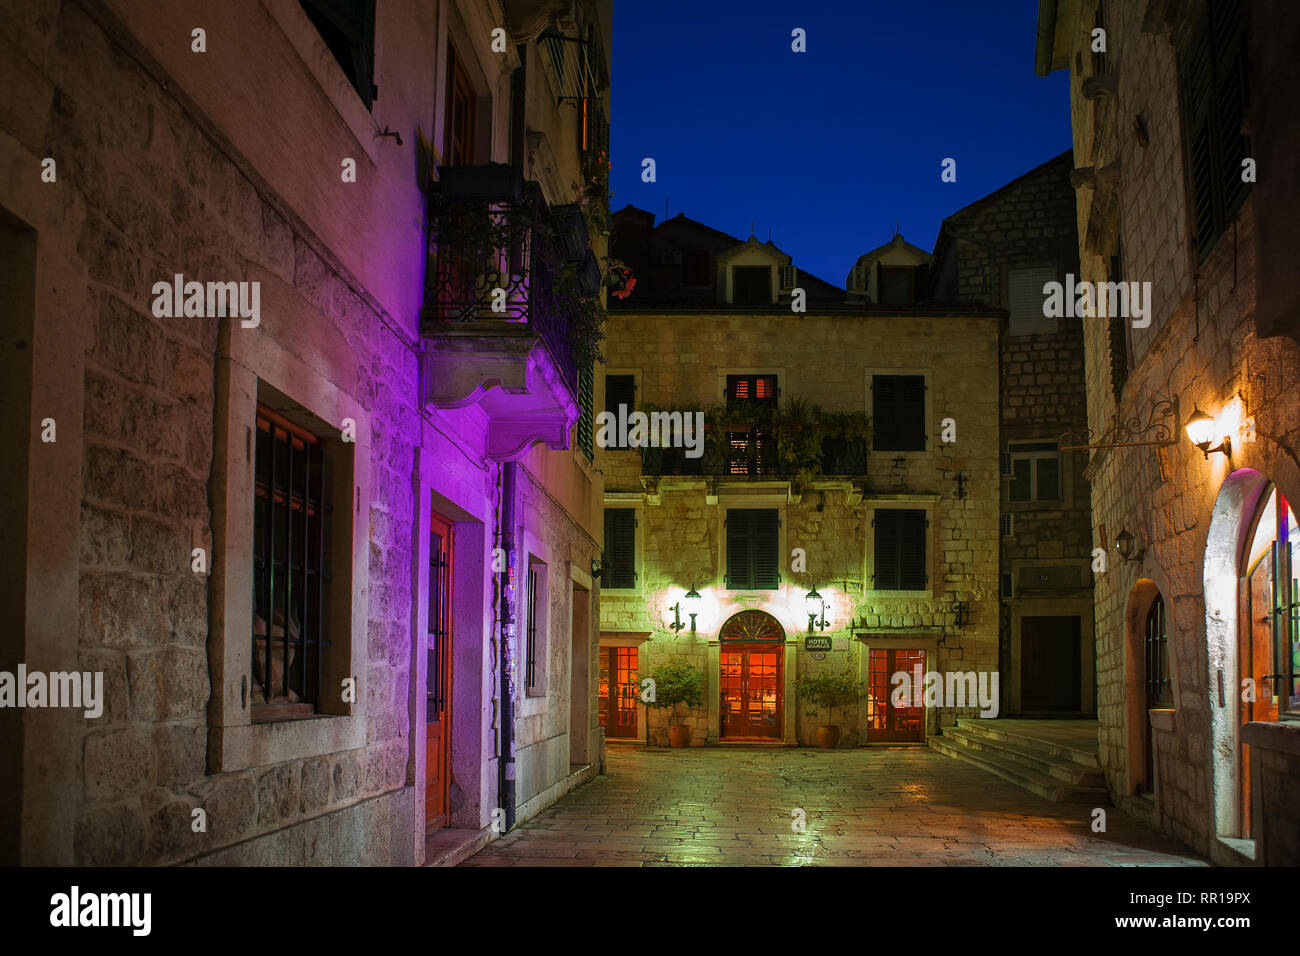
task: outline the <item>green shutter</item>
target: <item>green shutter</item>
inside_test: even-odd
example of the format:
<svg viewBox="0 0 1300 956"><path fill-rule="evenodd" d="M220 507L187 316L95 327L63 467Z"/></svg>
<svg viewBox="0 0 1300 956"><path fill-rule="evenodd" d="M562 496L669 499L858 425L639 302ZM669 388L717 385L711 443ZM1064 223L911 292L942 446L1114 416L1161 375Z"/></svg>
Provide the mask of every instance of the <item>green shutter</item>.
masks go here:
<svg viewBox="0 0 1300 956"><path fill-rule="evenodd" d="M594 459L594 398L593 394L594 368L590 363L578 371L578 400L580 411L580 416L577 426L577 445L589 461Z"/></svg>
<svg viewBox="0 0 1300 956"><path fill-rule="evenodd" d="M726 585L728 589L749 589L753 587L753 574L751 558L752 526L751 512L740 510L728 510L726 521Z"/></svg>
<svg viewBox="0 0 1300 956"><path fill-rule="evenodd" d="M604 514L605 550L602 569L602 588L634 588L636 584L635 559L635 510L630 508L614 509L606 508Z"/></svg>
<svg viewBox="0 0 1300 956"><path fill-rule="evenodd" d="M891 509L883 509L875 511L874 520L874 559L874 590L897 590L899 586L899 511Z"/></svg>
<svg viewBox="0 0 1300 956"><path fill-rule="evenodd" d="M753 588L758 589L775 589L779 587L780 574L779 521L778 510L752 511L753 527L752 562L753 570Z"/></svg>
<svg viewBox="0 0 1300 956"><path fill-rule="evenodd" d="M928 577L926 570L926 516L923 510L900 511L899 558L899 590L923 590L927 587Z"/></svg>

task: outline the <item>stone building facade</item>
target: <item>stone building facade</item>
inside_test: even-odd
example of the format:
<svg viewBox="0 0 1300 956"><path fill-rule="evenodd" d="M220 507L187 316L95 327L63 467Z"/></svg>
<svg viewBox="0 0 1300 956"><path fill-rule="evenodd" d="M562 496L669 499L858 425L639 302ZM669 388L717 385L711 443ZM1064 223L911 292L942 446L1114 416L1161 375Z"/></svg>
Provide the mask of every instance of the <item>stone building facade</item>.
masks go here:
<svg viewBox="0 0 1300 956"><path fill-rule="evenodd" d="M919 301L880 305L809 275L770 242L742 241L680 215L654 227L654 215L628 206L615 215L613 251L638 277L633 293L611 307L606 342L605 409L700 410L709 431L698 460L672 449L606 448L604 501L607 517L601 611L601 718L608 736L667 743L668 711L641 703L638 678L673 660L686 661L704 672L703 704L675 715L692 728L692 746L736 738L814 743L814 729L831 721L842 729L841 746L913 738L980 711L973 699L963 707L886 704L889 677L901 670L995 674L998 666L997 527L998 494L997 342L1000 312L976 309L935 312ZM823 446L821 468L813 475L788 466L780 451L799 431L766 436L722 431L720 404L730 412L750 401L817 405L826 411L865 412L876 418L876 436L856 448ZM829 717L798 697L797 676L848 669L872 696ZM893 387L914 387L915 443L882 440L891 427ZM914 544L915 580L900 572L890 549L903 538ZM826 603L811 632L807 596L814 588ZM700 595L694 619L685 595Z"/></svg>
<svg viewBox="0 0 1300 956"><path fill-rule="evenodd" d="M1007 715L1096 714L1094 639L1092 623L1092 536L1086 452L1067 450L1062 446L1083 444L1087 427L1082 320L1044 315L1042 290L1045 282L1064 282L1079 269L1073 188L1068 177L1074 166L1068 151L943 220L930 269L936 301L1002 307L1009 315L999 343L1000 429L1002 475L1000 545L1002 712Z"/></svg>
<svg viewBox="0 0 1300 956"><path fill-rule="evenodd" d="M1295 449L1300 423L1297 383L1294 149L1294 55L1300 28L1294 4L1191 1L1101 4L1095 0L1056 0L1039 6L1037 72L1069 70L1081 275L1084 280L1150 283L1147 313L1083 318L1092 454L1085 475L1090 482L1096 546L1108 546L1111 563L1095 584L1101 758L1113 800L1219 862L1294 863L1300 860L1300 822L1294 790L1300 764L1294 683L1297 643L1292 557L1297 544L1292 503L1300 488Z"/></svg>
<svg viewBox="0 0 1300 956"><path fill-rule="evenodd" d="M20 622L0 642L0 671L103 673L102 715L71 708L2 709L0 861L29 864L423 864L459 842L482 840L532 814L596 771L602 744L593 709L601 452L579 450L582 371L556 326L570 320L524 300L510 327L437 321L450 299L429 236L455 186L444 170L509 162L538 216L573 204L600 149L608 102L609 3L518 4L471 0L330 4L277 0L243 4L87 2L0 3L0 186L5 436L20 452L6 478L7 607ZM167 289L186 282L237 284L258 310L216 312L202 296L166 309ZM574 89L563 57L582 57L592 82Z"/></svg>

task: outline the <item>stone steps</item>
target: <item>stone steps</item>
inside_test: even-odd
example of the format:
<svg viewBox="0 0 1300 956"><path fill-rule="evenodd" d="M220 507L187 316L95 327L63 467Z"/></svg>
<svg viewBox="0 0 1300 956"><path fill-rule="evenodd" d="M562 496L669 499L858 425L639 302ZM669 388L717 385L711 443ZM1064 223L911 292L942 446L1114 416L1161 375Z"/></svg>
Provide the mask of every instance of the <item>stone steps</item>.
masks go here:
<svg viewBox="0 0 1300 956"><path fill-rule="evenodd" d="M1109 805L1109 796L1095 756L1070 746L1027 737L987 726L995 721L967 720L952 728L945 728L942 736L928 737L928 744L934 750L984 770L1053 802Z"/></svg>

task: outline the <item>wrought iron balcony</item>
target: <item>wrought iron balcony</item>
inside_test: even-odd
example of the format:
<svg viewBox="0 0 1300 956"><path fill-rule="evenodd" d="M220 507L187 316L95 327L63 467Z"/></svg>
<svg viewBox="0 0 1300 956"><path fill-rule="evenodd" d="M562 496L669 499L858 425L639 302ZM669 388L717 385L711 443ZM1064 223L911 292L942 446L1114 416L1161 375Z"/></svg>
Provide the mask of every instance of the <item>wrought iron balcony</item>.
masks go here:
<svg viewBox="0 0 1300 956"><path fill-rule="evenodd" d="M421 311L421 332L426 341L426 402L434 407L453 408L477 403L489 414L489 457L516 458L538 439L554 448L568 448L570 427L578 416L578 373L571 322L590 301L583 278L595 263L586 247L585 230L575 237L571 216L558 231L537 182L525 182L517 167L491 164L477 167L443 167L428 200L429 239L424 305ZM575 242L582 246L580 263L565 270Z"/></svg>
<svg viewBox="0 0 1300 956"><path fill-rule="evenodd" d="M782 434L779 428L746 428L738 426L707 426L702 457L688 458L683 448L645 447L641 449L643 476L675 475L719 477L737 480L766 480L796 477L803 468L788 456L782 454ZM817 477L862 476L867 473L867 441L860 439L851 440L835 437L823 439L819 468L814 469Z"/></svg>

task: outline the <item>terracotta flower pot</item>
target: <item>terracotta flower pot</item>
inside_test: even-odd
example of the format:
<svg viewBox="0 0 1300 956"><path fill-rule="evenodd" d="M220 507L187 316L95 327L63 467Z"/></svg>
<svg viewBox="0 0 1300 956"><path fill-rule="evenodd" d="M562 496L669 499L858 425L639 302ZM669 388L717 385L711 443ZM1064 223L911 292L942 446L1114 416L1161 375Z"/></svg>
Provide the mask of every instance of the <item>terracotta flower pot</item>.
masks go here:
<svg viewBox="0 0 1300 956"><path fill-rule="evenodd" d="M819 726L816 730L816 735L818 746L824 749L831 749L836 747L840 738L840 731L838 725L830 725L828 726Z"/></svg>
<svg viewBox="0 0 1300 956"><path fill-rule="evenodd" d="M669 735L671 746L675 748L680 748L689 746L691 735L691 727L684 725L672 725L669 729Z"/></svg>

